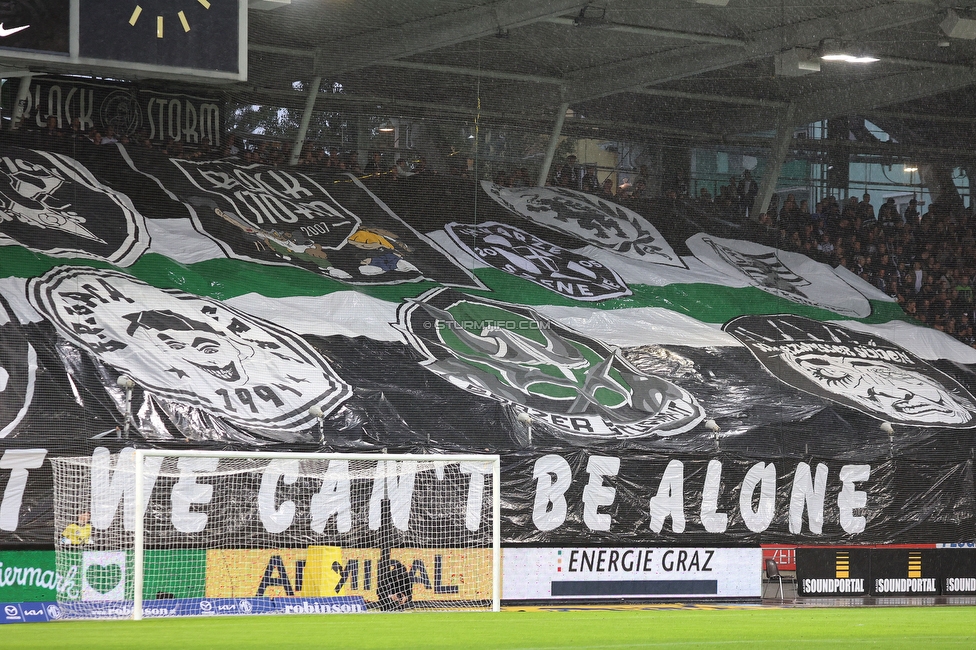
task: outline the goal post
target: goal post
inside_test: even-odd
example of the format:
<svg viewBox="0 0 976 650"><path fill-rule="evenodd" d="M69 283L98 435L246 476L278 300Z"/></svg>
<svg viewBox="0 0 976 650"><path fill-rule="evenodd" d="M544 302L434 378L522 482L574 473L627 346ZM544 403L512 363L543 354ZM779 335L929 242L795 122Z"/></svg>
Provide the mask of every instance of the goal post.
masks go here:
<svg viewBox="0 0 976 650"><path fill-rule="evenodd" d="M354 454L145 449L125 449L115 455L101 449L91 457L54 458L56 558L60 574L73 577L79 588L59 590L59 603L65 618L144 618L187 615L432 610L498 611L500 599L500 460L497 455L425 454Z"/></svg>

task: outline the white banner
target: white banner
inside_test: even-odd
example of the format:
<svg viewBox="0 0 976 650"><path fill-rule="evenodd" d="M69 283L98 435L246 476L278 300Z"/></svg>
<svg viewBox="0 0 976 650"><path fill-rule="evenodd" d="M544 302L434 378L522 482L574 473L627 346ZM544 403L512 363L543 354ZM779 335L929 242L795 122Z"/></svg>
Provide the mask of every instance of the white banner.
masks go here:
<svg viewBox="0 0 976 650"><path fill-rule="evenodd" d="M836 275L830 266L817 262L802 254L785 251L746 241L725 239L700 233L689 238L686 242L689 249L698 259L714 269L740 281L744 279L752 285L766 292L798 304L829 310L847 317L865 318L871 314L871 307L868 299L850 284Z"/></svg>
<svg viewBox="0 0 976 650"><path fill-rule="evenodd" d="M687 548L607 547L581 548L565 547L561 548L507 548L503 554L503 600L542 600L622 598L642 599L761 597L762 548Z"/></svg>

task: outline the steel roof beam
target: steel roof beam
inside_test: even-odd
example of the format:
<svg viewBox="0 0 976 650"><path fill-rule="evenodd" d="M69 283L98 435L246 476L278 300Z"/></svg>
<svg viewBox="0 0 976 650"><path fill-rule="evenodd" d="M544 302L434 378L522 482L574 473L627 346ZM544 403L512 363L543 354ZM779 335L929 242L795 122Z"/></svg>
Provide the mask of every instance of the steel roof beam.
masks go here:
<svg viewBox="0 0 976 650"><path fill-rule="evenodd" d="M589 3L584 0L553 0L530 2L523 0L504 0L497 2L430 17L409 23L397 25L331 42L327 50L320 50L316 59L314 74L331 76L367 67L383 61L404 57L495 34L501 30L517 28L577 10Z"/></svg>
<svg viewBox="0 0 976 650"><path fill-rule="evenodd" d="M673 49L580 71L567 81L573 85L564 99L576 103L622 92L633 91L652 84L661 83L727 67L770 56L779 51L804 45L817 44L823 39L865 34L910 24L932 17L937 13L933 8L913 4L891 3L781 26L748 35L748 46L708 45Z"/></svg>

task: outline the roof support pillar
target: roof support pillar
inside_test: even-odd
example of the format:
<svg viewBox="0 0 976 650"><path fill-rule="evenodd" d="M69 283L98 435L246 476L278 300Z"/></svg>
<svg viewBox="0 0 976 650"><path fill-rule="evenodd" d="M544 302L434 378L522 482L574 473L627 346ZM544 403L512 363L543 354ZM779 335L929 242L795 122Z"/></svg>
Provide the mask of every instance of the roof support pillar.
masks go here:
<svg viewBox="0 0 976 650"><path fill-rule="evenodd" d="M321 85L322 77L318 76L312 80L299 128L292 150L289 161L289 166L294 166L298 163L305 140L318 93Z"/></svg>
<svg viewBox="0 0 976 650"><path fill-rule="evenodd" d="M11 130L15 130L21 127L29 95L29 91L32 75L28 74L20 77L16 100L14 104L10 126Z"/></svg>
<svg viewBox="0 0 976 650"><path fill-rule="evenodd" d="M759 184L758 192L751 216L761 214L767 211L771 198L775 191L778 179L792 140L794 125L795 103L791 102L780 110L776 134L762 179Z"/></svg>
<svg viewBox="0 0 976 650"><path fill-rule="evenodd" d="M569 103L563 103L558 107L556 119L548 145L538 179L537 186L541 187L545 186L559 140L567 112L569 108Z"/></svg>

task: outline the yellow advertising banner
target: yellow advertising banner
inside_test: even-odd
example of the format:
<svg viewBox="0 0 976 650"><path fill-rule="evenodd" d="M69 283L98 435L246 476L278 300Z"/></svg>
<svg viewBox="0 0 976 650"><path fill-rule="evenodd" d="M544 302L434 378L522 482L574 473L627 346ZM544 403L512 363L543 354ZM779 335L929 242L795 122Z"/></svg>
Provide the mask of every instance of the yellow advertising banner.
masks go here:
<svg viewBox="0 0 976 650"><path fill-rule="evenodd" d="M304 549L208 550L207 557L206 598L298 596L302 597L361 596L368 601L375 601L376 571L381 555L381 549L363 549L322 546L312 546ZM491 549L391 549L390 558L403 564L410 574L414 601L475 601L491 599Z"/></svg>
<svg viewBox="0 0 976 650"><path fill-rule="evenodd" d="M210 598L233 598L262 596L273 597L309 595L302 592L303 575L307 554L306 548L298 549L211 550L207 550L205 597Z"/></svg>

